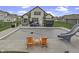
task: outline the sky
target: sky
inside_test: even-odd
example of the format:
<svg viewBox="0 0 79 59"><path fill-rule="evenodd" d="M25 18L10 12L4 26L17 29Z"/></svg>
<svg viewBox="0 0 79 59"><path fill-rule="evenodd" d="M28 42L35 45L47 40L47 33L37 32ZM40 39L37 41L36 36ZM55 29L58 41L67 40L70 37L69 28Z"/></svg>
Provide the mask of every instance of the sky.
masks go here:
<svg viewBox="0 0 79 59"><path fill-rule="evenodd" d="M52 14L54 16L61 16L71 14L79 14L79 6L38 6L40 7L45 11L48 13ZM37 6L0 6L0 10L9 12L10 13L17 14L18 15L22 15L33 9L33 8Z"/></svg>

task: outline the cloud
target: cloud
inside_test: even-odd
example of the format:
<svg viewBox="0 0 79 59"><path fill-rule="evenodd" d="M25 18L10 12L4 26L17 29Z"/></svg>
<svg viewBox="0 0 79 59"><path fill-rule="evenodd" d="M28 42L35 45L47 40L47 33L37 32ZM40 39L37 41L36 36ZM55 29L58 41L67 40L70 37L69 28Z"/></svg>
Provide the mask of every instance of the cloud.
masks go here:
<svg viewBox="0 0 79 59"><path fill-rule="evenodd" d="M22 9L25 9L31 7L29 6L21 6Z"/></svg>
<svg viewBox="0 0 79 59"><path fill-rule="evenodd" d="M66 7L58 7L57 6L56 11L64 12L68 13L66 12L69 12L69 9Z"/></svg>
<svg viewBox="0 0 79 59"><path fill-rule="evenodd" d="M52 14L50 15L56 16L50 11L46 11L46 12Z"/></svg>
<svg viewBox="0 0 79 59"><path fill-rule="evenodd" d="M22 15L28 12L26 11L18 11L19 16L20 15Z"/></svg>
<svg viewBox="0 0 79 59"><path fill-rule="evenodd" d="M77 10L79 10L79 8L74 8Z"/></svg>
<svg viewBox="0 0 79 59"><path fill-rule="evenodd" d="M14 14L14 12L12 11L8 11L9 13Z"/></svg>

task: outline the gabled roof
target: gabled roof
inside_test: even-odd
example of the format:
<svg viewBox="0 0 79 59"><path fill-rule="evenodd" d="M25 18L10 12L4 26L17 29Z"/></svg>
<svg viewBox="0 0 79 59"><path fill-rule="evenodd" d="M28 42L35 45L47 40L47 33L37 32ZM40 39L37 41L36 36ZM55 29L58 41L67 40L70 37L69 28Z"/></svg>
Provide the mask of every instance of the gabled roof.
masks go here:
<svg viewBox="0 0 79 59"><path fill-rule="evenodd" d="M22 18L25 14L26 16L27 14L30 19L30 15L31 11L32 11L37 8L41 9L44 13L44 17L43 17L44 19L47 15L51 15L53 19L53 17L55 17L50 14L46 13L43 9L38 6L37 6L31 10L23 15Z"/></svg>
<svg viewBox="0 0 79 59"><path fill-rule="evenodd" d="M43 9L38 6L36 6L36 7L29 11L30 12L37 8L41 9L42 11L46 13Z"/></svg>
<svg viewBox="0 0 79 59"><path fill-rule="evenodd" d="M23 15L24 16L25 15L29 15L30 12L37 8L41 9L47 16L47 14L43 9L38 6L35 7L31 10Z"/></svg>
<svg viewBox="0 0 79 59"><path fill-rule="evenodd" d="M10 14L7 16L14 16L15 17L19 15L14 14Z"/></svg>
<svg viewBox="0 0 79 59"><path fill-rule="evenodd" d="M51 15L49 16L55 17L49 13L45 16Z"/></svg>

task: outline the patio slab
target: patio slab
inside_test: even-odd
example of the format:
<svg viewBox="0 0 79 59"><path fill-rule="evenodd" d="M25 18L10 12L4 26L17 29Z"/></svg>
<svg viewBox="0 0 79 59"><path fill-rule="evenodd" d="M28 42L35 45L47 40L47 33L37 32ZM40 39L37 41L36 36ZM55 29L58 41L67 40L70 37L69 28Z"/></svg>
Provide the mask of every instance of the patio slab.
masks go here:
<svg viewBox="0 0 79 59"><path fill-rule="evenodd" d="M23 51L33 53L64 53L64 51L69 51L71 53L79 53L79 46L78 48L79 43L79 39L75 36L72 37L71 43L69 43L59 40L60 39L56 36L60 34L60 33L67 32L66 30L54 28L46 28L48 29L44 28L34 28L30 29L28 28L26 29L21 29L17 31L11 35L5 38L3 39L5 40L0 40L0 50L5 51ZM48 37L48 48L44 48L46 47L42 48L40 45L36 45L32 48L26 48L26 37L30 36L30 35L33 36L36 40L38 37L38 40L41 36L45 36L44 35ZM34 32L34 34L32 35L30 33L30 32Z"/></svg>

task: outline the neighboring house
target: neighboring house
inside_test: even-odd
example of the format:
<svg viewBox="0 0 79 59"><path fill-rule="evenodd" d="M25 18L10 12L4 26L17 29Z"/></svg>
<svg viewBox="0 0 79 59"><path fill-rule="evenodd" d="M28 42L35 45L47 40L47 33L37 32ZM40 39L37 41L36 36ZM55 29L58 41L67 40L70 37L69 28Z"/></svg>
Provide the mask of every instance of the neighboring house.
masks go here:
<svg viewBox="0 0 79 59"><path fill-rule="evenodd" d="M15 14L11 14L7 12L3 11L0 10L0 20L6 22L12 22L16 21L16 20L18 16Z"/></svg>
<svg viewBox="0 0 79 59"><path fill-rule="evenodd" d="M6 17L8 14L8 13L0 10L0 20L3 20L5 16Z"/></svg>
<svg viewBox="0 0 79 59"><path fill-rule="evenodd" d="M31 23L39 23L40 26L43 26L43 21L46 20L51 20L49 21L53 20L54 17L50 14L46 13L44 10L37 6L38 7L33 8L33 9L22 16L23 17L22 24L23 25L27 25Z"/></svg>
<svg viewBox="0 0 79 59"><path fill-rule="evenodd" d="M64 22L72 24L79 24L79 14L72 14L68 15L65 15L61 18L65 21Z"/></svg>
<svg viewBox="0 0 79 59"><path fill-rule="evenodd" d="M7 22L15 22L18 16L14 14L9 14L8 16L4 17L4 20L2 21Z"/></svg>

